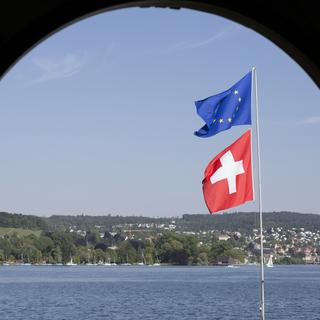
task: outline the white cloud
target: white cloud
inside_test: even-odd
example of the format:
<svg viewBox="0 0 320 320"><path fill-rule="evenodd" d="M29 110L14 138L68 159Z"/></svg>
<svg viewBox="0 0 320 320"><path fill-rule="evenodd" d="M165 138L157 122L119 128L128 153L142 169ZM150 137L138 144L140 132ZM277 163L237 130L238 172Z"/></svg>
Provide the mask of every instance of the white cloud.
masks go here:
<svg viewBox="0 0 320 320"><path fill-rule="evenodd" d="M73 54L68 52L62 59L42 58L37 58L32 61L34 66L39 70L40 74L33 82L34 83L46 82L47 81L71 77L80 72L85 64L86 60L85 54L79 55Z"/></svg>
<svg viewBox="0 0 320 320"><path fill-rule="evenodd" d="M291 121L281 120L276 121L274 120L268 122L272 125L282 126L281 127L285 126L290 127L310 125L316 125L320 124L320 116L309 116L311 117L307 117L301 120L293 120Z"/></svg>
<svg viewBox="0 0 320 320"><path fill-rule="evenodd" d="M183 50L191 49L195 49L204 46L212 44L222 39L226 36L231 32L237 30L235 29L239 29L239 25L234 25L230 27L225 29L206 39L201 40L197 42L187 41L179 42L172 45L166 48L161 49L156 51L152 50L152 51L142 53L141 56L151 55L156 54L168 54L172 52Z"/></svg>
<svg viewBox="0 0 320 320"><path fill-rule="evenodd" d="M188 43L181 43L180 48L178 43L176 46L179 49L192 49L197 48L211 44L221 39L225 36L231 31L235 30L239 27L237 26L233 26L231 27L221 31L218 33L204 40L198 42Z"/></svg>
<svg viewBox="0 0 320 320"><path fill-rule="evenodd" d="M320 124L320 116L311 116L313 117L308 117L299 122L299 124L309 125L313 125Z"/></svg>

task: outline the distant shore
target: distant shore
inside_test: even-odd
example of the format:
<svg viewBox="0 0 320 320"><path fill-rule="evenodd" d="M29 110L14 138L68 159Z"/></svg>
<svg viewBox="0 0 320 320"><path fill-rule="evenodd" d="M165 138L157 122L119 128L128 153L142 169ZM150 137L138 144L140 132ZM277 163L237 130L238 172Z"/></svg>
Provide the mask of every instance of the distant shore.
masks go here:
<svg viewBox="0 0 320 320"><path fill-rule="evenodd" d="M166 263L160 264L125 264L127 263L121 264L100 264L96 263L96 264L91 263L77 264L67 264L57 263L53 264L47 263L21 263L3 262L5 263L0 263L0 267L3 266L56 266L71 267L69 266L88 267L144 267L231 267L238 268L236 267L255 266L261 266L257 263L235 264L221 264L199 265L188 265L170 264ZM307 264L303 263L291 264L287 264L281 263L283 264L276 264L273 266L290 265L320 265L320 263Z"/></svg>

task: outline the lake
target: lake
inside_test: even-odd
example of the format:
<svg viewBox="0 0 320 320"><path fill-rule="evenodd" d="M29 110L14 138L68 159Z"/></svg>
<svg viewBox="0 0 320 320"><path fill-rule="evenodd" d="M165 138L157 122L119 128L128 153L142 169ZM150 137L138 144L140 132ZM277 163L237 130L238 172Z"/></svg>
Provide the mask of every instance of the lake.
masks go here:
<svg viewBox="0 0 320 320"><path fill-rule="evenodd" d="M41 319L60 320L64 319L91 320L102 319L125 320L148 319L175 320L198 319L205 320L238 320L259 319L259 266L242 266L237 268L219 267L169 267L117 266L113 267L101 266L0 266L0 319L30 320ZM277 266L265 269L266 287L266 320L297 319L320 320L320 265L315 266Z"/></svg>

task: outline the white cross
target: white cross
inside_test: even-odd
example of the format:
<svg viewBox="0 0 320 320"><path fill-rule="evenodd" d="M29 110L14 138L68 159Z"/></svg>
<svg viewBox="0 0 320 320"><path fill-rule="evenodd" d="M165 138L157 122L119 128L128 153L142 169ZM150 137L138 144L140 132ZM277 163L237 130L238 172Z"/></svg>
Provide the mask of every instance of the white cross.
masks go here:
<svg viewBox="0 0 320 320"><path fill-rule="evenodd" d="M235 193L237 191L236 184L236 177L237 175L245 173L243 166L243 162L242 160L238 161L235 161L232 154L230 150L224 154L220 159L220 161L222 165L210 178L211 183L213 184L217 182L222 180L227 179L228 184L229 194Z"/></svg>

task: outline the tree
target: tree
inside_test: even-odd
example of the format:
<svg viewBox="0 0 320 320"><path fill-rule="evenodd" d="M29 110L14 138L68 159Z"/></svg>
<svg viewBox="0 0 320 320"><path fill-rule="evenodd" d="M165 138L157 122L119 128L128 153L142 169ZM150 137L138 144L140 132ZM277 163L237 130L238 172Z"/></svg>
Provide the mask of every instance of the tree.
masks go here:
<svg viewBox="0 0 320 320"><path fill-rule="evenodd" d="M203 252L199 253L199 254L197 258L197 264L202 265L208 265L209 263L208 256L206 252Z"/></svg>
<svg viewBox="0 0 320 320"><path fill-rule="evenodd" d="M41 236L40 238L35 241L36 248L40 250L43 256L49 258L54 247L54 243L52 239L46 236Z"/></svg>
<svg viewBox="0 0 320 320"><path fill-rule="evenodd" d="M41 262L42 258L42 256L41 251L37 249L34 245L33 245L28 244L23 246L22 251L24 259L24 262L34 263L38 263Z"/></svg>
<svg viewBox="0 0 320 320"><path fill-rule="evenodd" d="M235 261L243 263L245 260L245 252L243 250L237 249L231 248L233 249L231 249L224 251L224 255L233 258Z"/></svg>
<svg viewBox="0 0 320 320"><path fill-rule="evenodd" d="M52 257L54 261L54 263L62 263L62 252L60 246L55 246L52 251L51 254Z"/></svg>
<svg viewBox="0 0 320 320"><path fill-rule="evenodd" d="M117 252L120 264L121 263L133 263L137 262L137 252L134 248L130 243L128 240L121 242L117 250Z"/></svg>
<svg viewBox="0 0 320 320"><path fill-rule="evenodd" d="M226 241L218 241L213 243L211 247L210 254L210 259L212 262L215 261L218 256L226 255L225 252L227 252L232 249L232 242L228 240Z"/></svg>
<svg viewBox="0 0 320 320"><path fill-rule="evenodd" d="M98 250L94 250L95 257L95 261L98 262L106 262L106 255L104 251L100 249L96 249Z"/></svg>
<svg viewBox="0 0 320 320"><path fill-rule="evenodd" d="M59 247L61 251L62 257L62 261L63 263L67 263L72 257L75 253L75 247L72 241L72 236L68 233L59 231L53 234L53 240L55 247Z"/></svg>
<svg viewBox="0 0 320 320"><path fill-rule="evenodd" d="M155 244L157 252L159 252L159 255L161 262L177 264L184 264L182 265L197 263L198 249L198 240L193 236L189 236L181 235L171 232L163 234L159 239L157 239Z"/></svg>
<svg viewBox="0 0 320 320"><path fill-rule="evenodd" d="M11 253L15 258L17 260L21 258L20 256L21 254L21 250L23 246L23 242L16 232L15 232L10 236L9 241L11 249Z"/></svg>
<svg viewBox="0 0 320 320"><path fill-rule="evenodd" d="M100 241L100 234L97 230L93 229L92 229L90 230L86 233L86 234L85 238L88 244L90 244L94 246Z"/></svg>
<svg viewBox="0 0 320 320"><path fill-rule="evenodd" d="M103 251L107 249L107 245L104 243L100 242L96 244L94 248L95 250L99 250L97 249L102 250L103 250Z"/></svg>
<svg viewBox="0 0 320 320"><path fill-rule="evenodd" d="M5 261L5 257L4 250L2 249L0 249L0 262L4 262Z"/></svg>
<svg viewBox="0 0 320 320"><path fill-rule="evenodd" d="M182 248L183 249L174 249L171 254L171 257L170 262L174 264L181 265L187 265L189 262L189 256L187 250Z"/></svg>
<svg viewBox="0 0 320 320"><path fill-rule="evenodd" d="M76 250L75 257L76 257L78 262L76 263L80 263L82 264L91 262L90 261L90 253L87 247L85 246L78 246Z"/></svg>
<svg viewBox="0 0 320 320"><path fill-rule="evenodd" d="M10 241L6 237L2 239L0 237L0 248L3 250L4 258L5 261L8 260L8 259L11 254L12 249L11 246Z"/></svg>

